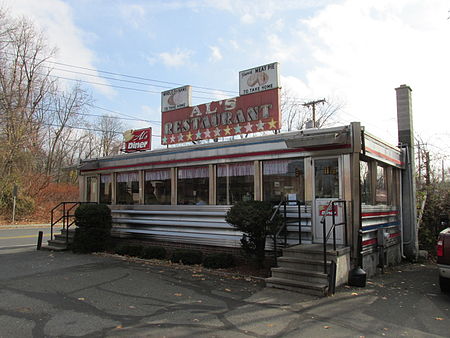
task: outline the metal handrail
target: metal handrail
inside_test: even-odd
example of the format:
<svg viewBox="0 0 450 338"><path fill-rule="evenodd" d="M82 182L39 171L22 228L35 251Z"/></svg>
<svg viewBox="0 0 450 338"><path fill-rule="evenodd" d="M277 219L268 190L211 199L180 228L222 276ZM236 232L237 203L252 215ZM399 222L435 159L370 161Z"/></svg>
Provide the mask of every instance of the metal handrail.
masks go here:
<svg viewBox="0 0 450 338"><path fill-rule="evenodd" d="M328 275L327 268L327 251L326 247L328 239L331 235L331 232L333 232L333 250L336 251L336 226L340 226L344 225L344 242L347 247L347 225L346 200L330 200L320 222L323 227L323 241L324 273ZM334 207L336 203L343 203L343 222L337 223L335 218ZM329 277L330 291L334 293L335 286L336 270L336 266L332 265ZM327 234L326 232L326 217L330 209L331 207L332 213L332 224Z"/></svg>
<svg viewBox="0 0 450 338"><path fill-rule="evenodd" d="M78 202L80 201L73 202L69 201L61 202L53 208L51 210L51 234L50 238L52 241L54 237L53 233L53 229L56 224L62 220L62 224L63 230L66 230L66 244L69 240L69 227L74 224L75 220L70 221L70 217L74 217L74 213L70 215L70 212L76 207L82 204L95 204L98 202ZM54 220L55 211L61 208L62 205L62 211L61 215L58 219ZM66 210L66 206L71 205L69 204L73 204L67 209Z"/></svg>
<svg viewBox="0 0 450 338"><path fill-rule="evenodd" d="M284 247L288 246L287 245L287 207L288 203L295 203L298 207L298 215L299 237L299 244L301 244L301 205L300 201L296 200L281 200L275 209L275 210L268 222L271 222L279 211L283 204L283 222L281 226L277 230L273 237L274 245L274 255L275 265L277 265L277 240L283 230L284 232Z"/></svg>

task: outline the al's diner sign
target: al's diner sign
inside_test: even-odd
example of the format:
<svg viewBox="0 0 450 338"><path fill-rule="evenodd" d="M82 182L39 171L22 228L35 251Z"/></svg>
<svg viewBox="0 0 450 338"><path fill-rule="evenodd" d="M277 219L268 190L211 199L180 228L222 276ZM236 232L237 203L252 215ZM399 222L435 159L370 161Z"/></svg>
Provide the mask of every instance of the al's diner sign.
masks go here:
<svg viewBox="0 0 450 338"><path fill-rule="evenodd" d="M146 129L132 130L128 130L123 133L125 145L124 152L131 152L149 150L151 149L151 134L152 136L151 128L144 128Z"/></svg>
<svg viewBox="0 0 450 338"><path fill-rule="evenodd" d="M281 130L280 96L280 88L275 88L270 90L262 91L233 98L215 101L200 105L162 112L162 129L161 144L167 145L229 136L259 132L269 130Z"/></svg>

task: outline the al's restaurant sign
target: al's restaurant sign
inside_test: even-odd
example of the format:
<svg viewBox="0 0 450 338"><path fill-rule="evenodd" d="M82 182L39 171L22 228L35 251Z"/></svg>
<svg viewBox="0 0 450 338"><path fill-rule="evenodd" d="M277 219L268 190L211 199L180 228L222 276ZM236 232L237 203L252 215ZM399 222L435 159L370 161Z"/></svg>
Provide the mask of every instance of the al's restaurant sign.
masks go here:
<svg viewBox="0 0 450 338"><path fill-rule="evenodd" d="M274 63L249 70L240 73L240 82L245 81L247 86L253 85L254 90L242 91L241 96L178 109L168 109L162 105L162 127L161 144L165 145L196 141L258 132L270 130L281 130L280 93L280 88L278 88L278 64ZM189 102L190 98L184 98L185 102ZM271 77L277 80L272 82ZM256 74L256 78L251 76Z"/></svg>

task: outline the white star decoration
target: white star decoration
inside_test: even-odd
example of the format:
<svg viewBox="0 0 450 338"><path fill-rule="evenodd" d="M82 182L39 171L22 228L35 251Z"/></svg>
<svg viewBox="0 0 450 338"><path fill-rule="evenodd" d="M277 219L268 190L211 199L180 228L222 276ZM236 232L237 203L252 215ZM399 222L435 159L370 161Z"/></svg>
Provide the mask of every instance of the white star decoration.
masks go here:
<svg viewBox="0 0 450 338"><path fill-rule="evenodd" d="M171 135L170 140L171 143L174 143L175 141L175 136L173 135Z"/></svg>
<svg viewBox="0 0 450 338"><path fill-rule="evenodd" d="M245 132L252 132L253 125L248 122L247 125L244 126L245 130Z"/></svg>
<svg viewBox="0 0 450 338"><path fill-rule="evenodd" d="M207 139L211 137L209 129L208 129L204 131L204 137Z"/></svg>
<svg viewBox="0 0 450 338"><path fill-rule="evenodd" d="M179 134L178 139L179 142L182 142L183 140L183 134Z"/></svg>
<svg viewBox="0 0 450 338"><path fill-rule="evenodd" d="M215 137L219 137L221 132L221 130L220 129L216 127L216 129L214 131L214 135Z"/></svg>

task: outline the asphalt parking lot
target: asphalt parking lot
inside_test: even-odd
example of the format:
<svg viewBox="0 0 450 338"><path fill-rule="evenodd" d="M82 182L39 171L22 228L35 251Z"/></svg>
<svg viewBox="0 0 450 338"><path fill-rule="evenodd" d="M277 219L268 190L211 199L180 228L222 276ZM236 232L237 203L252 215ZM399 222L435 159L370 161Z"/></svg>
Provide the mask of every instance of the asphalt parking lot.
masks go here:
<svg viewBox="0 0 450 338"><path fill-rule="evenodd" d="M450 330L450 296L441 294L437 282L437 271L433 264L411 264L399 266L385 274L369 280L365 288L341 287L334 296L322 299L275 289L265 289L262 282L250 278L210 271L199 267L186 267L165 262L123 259L118 256L77 255L67 252L57 253L27 249L0 250L0 293L0 337L246 337L448 337Z"/></svg>

